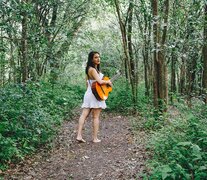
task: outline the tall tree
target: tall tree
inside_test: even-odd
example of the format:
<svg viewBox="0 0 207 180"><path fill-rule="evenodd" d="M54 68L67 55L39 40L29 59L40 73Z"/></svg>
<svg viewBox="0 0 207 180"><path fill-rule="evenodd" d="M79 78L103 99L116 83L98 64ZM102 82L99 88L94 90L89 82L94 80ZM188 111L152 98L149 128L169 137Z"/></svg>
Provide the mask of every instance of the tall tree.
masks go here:
<svg viewBox="0 0 207 180"><path fill-rule="evenodd" d="M28 0L22 0L21 3L22 10L21 13L22 18L21 27L22 31L21 35L22 33L21 40L21 56L22 54L21 63L21 68L22 72L21 70L22 76L21 81L25 83L28 77L28 41L27 43L28 35L28 17L27 13L26 8L28 4Z"/></svg>
<svg viewBox="0 0 207 180"><path fill-rule="evenodd" d="M153 85L152 78L152 68L151 49L151 35L152 27L151 23L152 19L151 9L148 7L148 3L145 2L147 1L141 0L142 1L138 1L135 3L140 5L135 7L135 15L138 22L138 25L140 33L140 37L142 44L141 48L144 64L144 72L145 90L145 95L148 96L150 95L150 91L152 88L152 83ZM138 42L140 43L140 39Z"/></svg>
<svg viewBox="0 0 207 180"><path fill-rule="evenodd" d="M134 0L129 0L128 5L127 11L123 17L122 14L124 14L121 10L120 6L120 2L118 0L114 0L114 2L115 6L121 33L122 37L122 43L124 54L125 72L127 80L128 79L131 86L133 104L136 105L137 101L137 88L138 80L137 75L138 71L137 71L134 57L132 37L133 33L133 18L134 12L133 14L134 6Z"/></svg>
<svg viewBox="0 0 207 180"><path fill-rule="evenodd" d="M204 6L204 19L205 17L204 24L204 38L203 53L203 87L205 96L204 100L207 105L207 1Z"/></svg>
<svg viewBox="0 0 207 180"><path fill-rule="evenodd" d="M2 26L0 26L1 30L1 42L5 42L3 44L5 52L8 56L4 57L9 76L5 76L7 72L4 72L5 81L9 81L26 82L27 79L36 80L45 74L48 73L53 81L57 80L59 72L59 67L72 42L73 38L77 35L77 32L87 17L87 13L90 12L91 5L91 1L83 0L79 0L75 2L73 0L63 1L58 0L46 1L25 0L17 1L13 0L9 1L3 0L0 3L0 13Z"/></svg>
<svg viewBox="0 0 207 180"><path fill-rule="evenodd" d="M158 109L162 111L167 109L166 108L165 106L168 102L168 83L167 78L168 80L167 73L167 63L165 57L165 46L167 35L167 30L168 24L167 26L168 21L169 7L169 0L165 0L164 2L163 9L164 9L163 14L164 24L162 24L163 28L161 32L158 8L159 5L157 0L152 0L152 9L154 21L153 24L154 46L154 56L153 54L154 62L154 106Z"/></svg>

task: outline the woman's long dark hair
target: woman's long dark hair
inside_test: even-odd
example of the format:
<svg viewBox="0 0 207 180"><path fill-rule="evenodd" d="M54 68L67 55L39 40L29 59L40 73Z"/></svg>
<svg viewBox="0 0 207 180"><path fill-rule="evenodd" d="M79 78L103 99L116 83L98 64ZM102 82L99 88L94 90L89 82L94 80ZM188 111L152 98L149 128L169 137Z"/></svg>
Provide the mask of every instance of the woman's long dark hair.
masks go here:
<svg viewBox="0 0 207 180"><path fill-rule="evenodd" d="M99 54L100 56L100 53L96 51L91 51L88 56L87 66L86 67L85 72L88 76L88 71L90 66L91 67L95 68L95 66L93 62L93 58L95 54ZM100 70L100 64L98 64L97 67L96 71L97 70L98 73Z"/></svg>

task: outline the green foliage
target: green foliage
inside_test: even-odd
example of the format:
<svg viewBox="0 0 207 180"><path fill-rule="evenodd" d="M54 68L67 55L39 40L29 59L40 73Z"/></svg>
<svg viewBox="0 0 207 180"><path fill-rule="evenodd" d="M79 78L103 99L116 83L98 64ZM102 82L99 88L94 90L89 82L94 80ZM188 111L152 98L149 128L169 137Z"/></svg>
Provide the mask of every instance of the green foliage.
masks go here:
<svg viewBox="0 0 207 180"><path fill-rule="evenodd" d="M184 116L173 120L167 125L163 126L159 131L153 133L152 137L149 144L149 149L153 158L151 162L149 163L152 169L150 179L205 179L207 176L207 138L206 111L206 107L199 106L192 110L193 113L186 109L184 111L188 113L183 113ZM182 109L179 110L182 111Z"/></svg>
<svg viewBox="0 0 207 180"><path fill-rule="evenodd" d="M107 100L107 105L110 110L110 111L114 111L119 112L126 114L130 114L136 112L138 112L141 117L142 115L143 119L151 118L153 115L153 108L151 104L150 98L145 96L144 93L145 93L145 89L144 84L140 84L138 90L137 99L137 103L134 107L132 100L132 94L130 89L130 85L128 84L124 78L120 78L120 79L114 82L113 85L113 90L110 94L108 99Z"/></svg>
<svg viewBox="0 0 207 180"><path fill-rule="evenodd" d="M147 130L149 131L159 129L164 125L165 121L164 121L166 114L160 112L156 112L154 107L153 106L153 99L150 95L149 97L145 96L145 87L143 83L140 83L139 87L138 88L138 94L137 99L138 97L136 108L137 113L139 114L138 118L136 117L132 118L131 120L133 128L133 129L138 131L141 130Z"/></svg>
<svg viewBox="0 0 207 180"><path fill-rule="evenodd" d="M53 87L48 83L40 82L42 83L29 83L29 82L24 86L19 84L7 86L1 89L0 94L0 169L5 169L9 162L14 162L24 158L25 155L35 151L39 146L51 141L58 129L58 125L60 125L62 120L67 117L68 118L72 113L72 109L80 103L82 91L80 88L72 86L57 84Z"/></svg>
<svg viewBox="0 0 207 180"><path fill-rule="evenodd" d="M122 85L124 84L124 80L121 79L117 81L113 84L113 90L110 94L109 99L108 97L107 104L108 108L112 111L121 112L125 114L126 114L132 111L133 109L132 102L132 98L131 91L129 89L129 84L128 86L125 82L126 85Z"/></svg>
<svg viewBox="0 0 207 180"><path fill-rule="evenodd" d="M65 1L57 0L52 0L24 1L26 2L10 0L12 1L0 0L0 30L1 36L0 49L3 50L0 54L0 65L4 61L6 66L0 66L1 75L4 75L4 79L0 77L0 84L1 85L5 83L1 81L10 82L21 82L21 73L18 71L26 68L29 69L29 77L35 80L38 79L44 75L51 73L51 80L54 84L58 78L58 75L62 73L64 68L70 61L66 56L74 38L77 36L77 32L91 13L94 17L96 9L93 0L89 2L90 1L76 0L78 1L70 0ZM21 32L24 30L27 41L25 47L26 51L27 67L23 67L21 63L17 63L23 58L21 54L22 46L20 42L24 37ZM1 72L2 69L6 72ZM21 21L25 19L24 23ZM3 54L6 57L2 57ZM47 71L44 71L46 67Z"/></svg>

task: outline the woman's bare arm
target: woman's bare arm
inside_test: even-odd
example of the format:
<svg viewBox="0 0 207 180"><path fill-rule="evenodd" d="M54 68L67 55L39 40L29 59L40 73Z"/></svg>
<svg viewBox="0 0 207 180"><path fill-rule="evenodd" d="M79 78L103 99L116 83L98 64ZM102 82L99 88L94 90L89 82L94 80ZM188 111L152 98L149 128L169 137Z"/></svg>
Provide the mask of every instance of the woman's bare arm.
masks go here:
<svg viewBox="0 0 207 180"><path fill-rule="evenodd" d="M89 71L88 72L90 77L92 77L100 84L110 84L108 85L112 86L112 84L110 80L102 80L99 76L99 75L96 70L95 68L89 68Z"/></svg>

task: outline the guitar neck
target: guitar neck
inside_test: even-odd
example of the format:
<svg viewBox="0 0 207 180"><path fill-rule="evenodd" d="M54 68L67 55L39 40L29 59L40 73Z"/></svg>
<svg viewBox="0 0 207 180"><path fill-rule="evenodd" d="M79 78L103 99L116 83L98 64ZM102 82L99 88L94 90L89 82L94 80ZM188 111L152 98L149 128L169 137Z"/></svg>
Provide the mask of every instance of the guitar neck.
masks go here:
<svg viewBox="0 0 207 180"><path fill-rule="evenodd" d="M111 83L112 82L117 79L120 75L120 73L117 74L110 79Z"/></svg>

